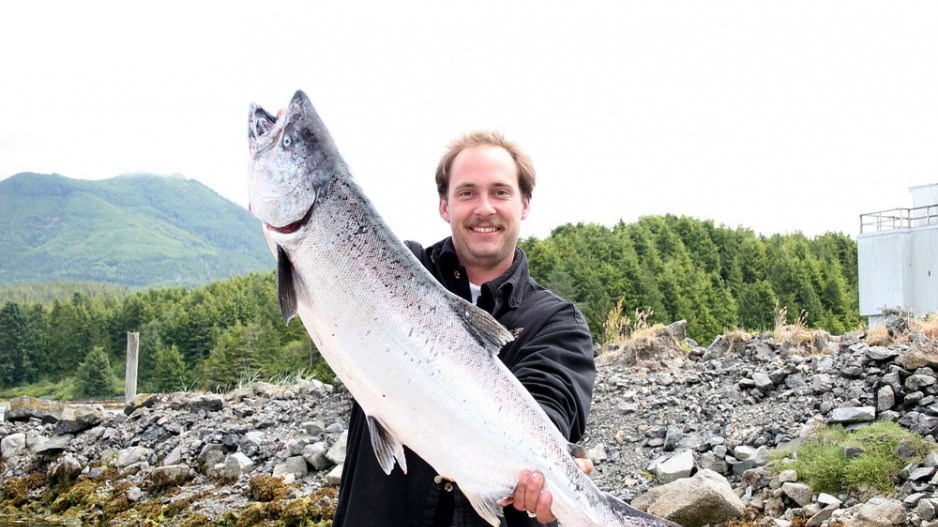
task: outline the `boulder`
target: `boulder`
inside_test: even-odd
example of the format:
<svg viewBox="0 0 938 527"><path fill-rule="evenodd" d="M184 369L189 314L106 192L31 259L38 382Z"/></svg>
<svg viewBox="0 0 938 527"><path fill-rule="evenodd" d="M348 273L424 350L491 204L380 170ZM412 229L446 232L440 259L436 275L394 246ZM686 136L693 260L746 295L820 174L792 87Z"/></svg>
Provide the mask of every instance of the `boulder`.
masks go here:
<svg viewBox="0 0 938 527"><path fill-rule="evenodd" d="M691 478L680 479L652 489L634 500L632 506L677 523L685 527L699 527L709 524L719 524L742 516L745 510L745 506L741 499L734 493L728 481L722 476L713 471L704 469Z"/></svg>

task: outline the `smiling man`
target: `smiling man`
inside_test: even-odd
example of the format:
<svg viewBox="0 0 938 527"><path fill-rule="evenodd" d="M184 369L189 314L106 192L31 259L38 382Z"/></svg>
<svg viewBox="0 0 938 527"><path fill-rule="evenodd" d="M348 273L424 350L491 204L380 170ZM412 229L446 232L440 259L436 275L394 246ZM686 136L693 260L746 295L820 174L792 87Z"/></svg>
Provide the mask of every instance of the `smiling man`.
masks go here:
<svg viewBox="0 0 938 527"><path fill-rule="evenodd" d="M425 249L412 241L406 244L440 283L450 291L488 311L516 337L499 352L500 359L533 396L568 441L577 442L585 430L595 375L591 338L583 316L573 304L554 295L530 277L525 253L517 245L521 223L528 215L536 176L529 156L497 132L473 132L454 141L439 162L436 174L440 216L450 224L453 235ZM366 418L360 407L355 403L350 421L347 451L334 527L414 526L427 527L483 527L488 525L475 511L455 483L446 480L406 447L407 475L397 465L388 476L379 465L372 448ZM520 475L514 494L503 501L505 515L501 525L510 527L542 525L553 521L551 494L543 491L543 476L526 472ZM585 471L592 467L587 460L578 460Z"/></svg>

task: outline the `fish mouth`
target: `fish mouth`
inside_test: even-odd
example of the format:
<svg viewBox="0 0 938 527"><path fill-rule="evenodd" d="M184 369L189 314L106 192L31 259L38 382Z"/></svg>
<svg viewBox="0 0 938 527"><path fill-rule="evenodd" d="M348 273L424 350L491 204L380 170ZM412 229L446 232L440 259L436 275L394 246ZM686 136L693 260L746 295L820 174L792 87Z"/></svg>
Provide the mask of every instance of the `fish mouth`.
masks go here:
<svg viewBox="0 0 938 527"><path fill-rule="evenodd" d="M309 221L314 207L311 206L303 217L299 220L280 227L277 227L269 224L265 224L267 229L283 234L290 234L297 231Z"/></svg>

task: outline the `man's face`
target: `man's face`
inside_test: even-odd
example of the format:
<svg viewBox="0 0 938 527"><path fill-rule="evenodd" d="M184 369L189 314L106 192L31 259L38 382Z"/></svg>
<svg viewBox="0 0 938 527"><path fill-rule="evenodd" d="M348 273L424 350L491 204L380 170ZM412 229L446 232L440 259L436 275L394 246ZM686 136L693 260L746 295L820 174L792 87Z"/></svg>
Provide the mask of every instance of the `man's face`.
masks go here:
<svg viewBox="0 0 938 527"><path fill-rule="evenodd" d="M517 168L510 154L503 148L490 145L479 145L462 150L455 158L451 166L449 184L446 198L441 199L439 207L441 217L451 225L454 246L461 263L470 273L484 271L497 271L496 276L486 277L486 281L495 278L511 265L522 219L526 218L529 208L529 199L523 197L519 188Z"/></svg>

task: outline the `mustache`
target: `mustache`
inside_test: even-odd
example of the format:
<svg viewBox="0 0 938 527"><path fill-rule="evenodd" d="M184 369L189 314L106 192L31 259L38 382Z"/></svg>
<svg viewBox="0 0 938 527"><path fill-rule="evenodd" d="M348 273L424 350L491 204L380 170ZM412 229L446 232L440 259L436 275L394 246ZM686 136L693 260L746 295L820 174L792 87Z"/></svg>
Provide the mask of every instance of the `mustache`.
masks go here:
<svg viewBox="0 0 938 527"><path fill-rule="evenodd" d="M481 226L492 227L500 229L506 228L506 223L499 218L494 216L489 218L471 218L464 223L464 228L472 229Z"/></svg>

